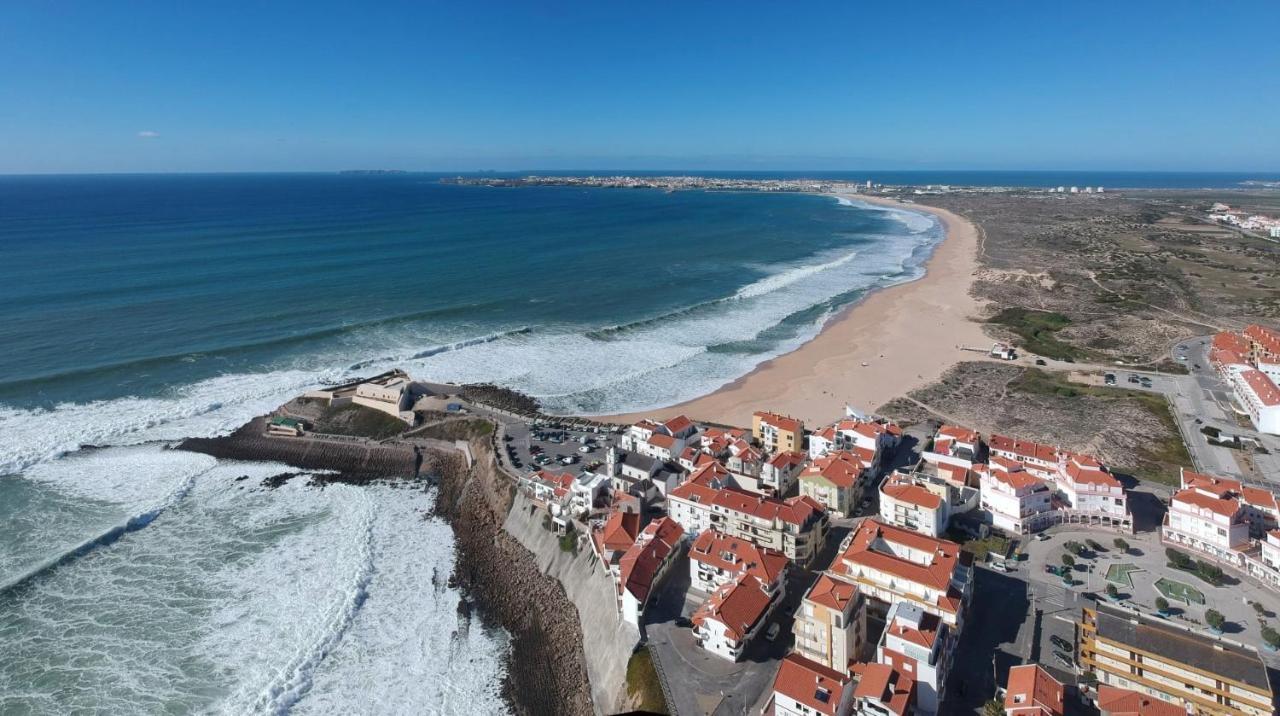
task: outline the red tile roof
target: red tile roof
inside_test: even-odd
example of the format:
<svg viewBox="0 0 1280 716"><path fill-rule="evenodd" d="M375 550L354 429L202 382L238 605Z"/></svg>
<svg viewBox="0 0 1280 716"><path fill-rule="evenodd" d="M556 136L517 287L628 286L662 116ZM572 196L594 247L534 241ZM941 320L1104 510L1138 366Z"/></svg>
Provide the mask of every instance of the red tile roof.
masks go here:
<svg viewBox="0 0 1280 716"><path fill-rule="evenodd" d="M934 539L914 532L883 523L876 519L867 519L862 522L854 533L847 549L837 557L832 568L839 573L853 573L859 566L893 575L898 578L926 586L944 593L936 606L954 614L959 608L959 596L950 589L952 577L960 565L965 564L958 544L945 540ZM882 540L887 543L894 543L929 555L927 563L921 564L886 551L877 543Z"/></svg>
<svg viewBox="0 0 1280 716"><path fill-rule="evenodd" d="M743 574L736 579L721 586L696 610L692 617L693 623L700 626L713 619L724 624L727 635L736 640L742 641L759 622L764 615L772 601L772 596L766 593L764 583L753 575Z"/></svg>
<svg viewBox="0 0 1280 716"><path fill-rule="evenodd" d="M961 442L974 443L978 442L978 433L968 428L952 425L942 425L938 430L937 435L949 437L957 440Z"/></svg>
<svg viewBox="0 0 1280 716"><path fill-rule="evenodd" d="M753 416L759 418L765 423L772 425L778 429L800 433L803 429L803 425L801 421L791 417L764 411L756 411Z"/></svg>
<svg viewBox="0 0 1280 716"><path fill-rule="evenodd" d="M1280 405L1280 390L1266 374L1256 369L1251 369L1240 372L1242 378L1264 406L1269 407Z"/></svg>
<svg viewBox="0 0 1280 716"><path fill-rule="evenodd" d="M941 497L918 485L911 482L887 481L882 485L881 492L885 495L897 500L915 505L930 510L938 510L942 504Z"/></svg>
<svg viewBox="0 0 1280 716"><path fill-rule="evenodd" d="M795 653L791 653L783 659L773 685L774 694L781 694L825 716L834 716L842 701L843 694L850 681L850 676L807 659ZM825 694L825 698L819 698L819 694Z"/></svg>
<svg viewBox="0 0 1280 716"><path fill-rule="evenodd" d="M676 439L668 435L661 433L655 433L647 440L650 444L663 449L669 450L675 446Z"/></svg>
<svg viewBox="0 0 1280 716"><path fill-rule="evenodd" d="M667 421L663 424L665 428L673 434L677 434L694 426L694 423L687 417L683 415L679 415Z"/></svg>
<svg viewBox="0 0 1280 716"><path fill-rule="evenodd" d="M864 462L854 454L848 451L835 451L817 459L803 471L803 476L820 476L840 488L851 488L856 484L864 468Z"/></svg>
<svg viewBox="0 0 1280 716"><path fill-rule="evenodd" d="M771 457L768 461L769 464L778 469L783 470L789 470L802 464L806 458L805 454L797 451L780 451Z"/></svg>
<svg viewBox="0 0 1280 716"><path fill-rule="evenodd" d="M742 572L754 575L767 584L773 584L780 578L789 564L788 558L783 554L774 550L757 546L746 540L726 535L711 528L701 533L690 548L689 555L690 560L708 565L732 574Z"/></svg>
<svg viewBox="0 0 1280 716"><path fill-rule="evenodd" d="M1103 684L1098 686L1098 694L1097 705L1099 710L1113 716L1186 716L1186 708L1139 692Z"/></svg>
<svg viewBox="0 0 1280 716"><path fill-rule="evenodd" d="M1066 473L1070 480L1078 485L1098 485L1107 487L1118 488L1122 487L1120 482L1108 472L1101 469L1089 467L1083 467L1076 462L1067 462Z"/></svg>
<svg viewBox="0 0 1280 716"><path fill-rule="evenodd" d="M1245 328L1243 335L1259 347L1262 351L1273 354L1280 354L1280 332L1279 332L1258 324L1252 324Z"/></svg>
<svg viewBox="0 0 1280 716"><path fill-rule="evenodd" d="M725 489L718 491L711 504L766 520L775 520L803 527L816 515L825 512L825 508L809 497L793 497L785 500L757 495L734 489Z"/></svg>
<svg viewBox="0 0 1280 716"><path fill-rule="evenodd" d="M858 596L858 589L856 585L830 576L823 573L810 589L805 598L818 604L843 613L847 610L849 604L856 601Z"/></svg>
<svg viewBox="0 0 1280 716"><path fill-rule="evenodd" d="M630 548L635 542L640 530L640 514L633 512L614 511L609 517L601 529L600 542L604 548L613 551L624 551Z"/></svg>
<svg viewBox="0 0 1280 716"><path fill-rule="evenodd" d="M987 442L992 451L1008 452L1023 458L1034 459L1051 463L1057 461L1057 450L1052 446L1001 435L993 434Z"/></svg>
<svg viewBox="0 0 1280 716"><path fill-rule="evenodd" d="M1027 713L1040 713L1061 716L1064 712L1064 686L1037 664L1026 664L1013 667L1009 670L1004 705L1006 710L1016 714Z"/></svg>
<svg viewBox="0 0 1280 716"><path fill-rule="evenodd" d="M620 588L631 593L642 604L647 601L654 580L660 567L676 548L685 530L674 520L666 516L650 523L639 536L636 542L620 559Z"/></svg>
<svg viewBox="0 0 1280 716"><path fill-rule="evenodd" d="M1271 510L1275 510L1280 509L1280 505L1275 494L1265 489L1250 487L1244 487L1241 492L1244 502L1251 506Z"/></svg>
<svg viewBox="0 0 1280 716"><path fill-rule="evenodd" d="M1248 353L1250 349L1250 342L1244 337L1238 334L1227 332L1220 332L1213 337L1211 345L1213 349L1232 352L1240 354Z"/></svg>
<svg viewBox="0 0 1280 716"><path fill-rule="evenodd" d="M1222 516L1230 518L1236 515L1240 510L1240 504L1236 499L1212 496L1193 488L1179 491L1173 495L1172 502L1181 503L1196 509L1209 511Z"/></svg>
<svg viewBox="0 0 1280 716"><path fill-rule="evenodd" d="M1242 488L1242 483L1236 480L1187 470L1184 467L1181 471L1181 487L1186 488L1195 488L1221 496L1228 492L1240 492Z"/></svg>
<svg viewBox="0 0 1280 716"><path fill-rule="evenodd" d="M859 675L859 681L854 693L855 698L876 700L888 707L892 713L900 715L908 713L913 706L915 694L915 683L910 677L888 665L875 663L871 664L856 664L852 666L853 671Z"/></svg>

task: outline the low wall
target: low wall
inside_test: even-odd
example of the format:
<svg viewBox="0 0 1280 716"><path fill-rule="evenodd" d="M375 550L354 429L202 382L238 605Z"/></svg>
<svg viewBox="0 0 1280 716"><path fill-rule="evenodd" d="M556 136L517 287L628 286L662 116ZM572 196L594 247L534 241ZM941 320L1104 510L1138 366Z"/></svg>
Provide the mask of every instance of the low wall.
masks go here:
<svg viewBox="0 0 1280 716"><path fill-rule="evenodd" d="M624 691L628 661L639 640L639 634L635 627L622 621L617 609L613 582L595 557L588 544L583 545L577 555L561 550L557 536L542 526L545 511L536 508L535 502L518 491L504 525L505 530L532 554L539 569L560 582L569 598L577 609L594 710L604 715L617 711Z"/></svg>

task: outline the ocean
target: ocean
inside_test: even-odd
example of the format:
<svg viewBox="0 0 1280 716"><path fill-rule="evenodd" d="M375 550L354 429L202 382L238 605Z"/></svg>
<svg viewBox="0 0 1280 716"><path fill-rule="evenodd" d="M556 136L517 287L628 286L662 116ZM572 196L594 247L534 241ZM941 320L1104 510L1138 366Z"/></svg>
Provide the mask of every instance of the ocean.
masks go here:
<svg viewBox="0 0 1280 716"><path fill-rule="evenodd" d="M705 393L814 336L826 318L874 288L915 278L942 232L932 217L807 195L545 188L499 189L445 185L426 175L317 175L0 177L0 520L0 644L0 713L498 713L508 636L469 619L447 582L456 555L449 526L430 516L432 493L386 486L309 488L302 477L270 490L261 481L289 467L238 462L165 449L165 441L224 433L309 388L398 366L426 380L499 382L537 396L550 411L600 413L659 406Z"/></svg>

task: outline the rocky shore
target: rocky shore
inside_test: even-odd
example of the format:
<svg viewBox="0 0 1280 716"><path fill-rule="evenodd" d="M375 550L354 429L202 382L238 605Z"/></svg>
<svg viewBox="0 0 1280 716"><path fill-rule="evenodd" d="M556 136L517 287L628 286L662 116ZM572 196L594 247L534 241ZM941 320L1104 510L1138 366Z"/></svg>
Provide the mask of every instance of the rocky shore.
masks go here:
<svg viewBox="0 0 1280 716"><path fill-rule="evenodd" d="M452 525L457 547L456 578L467 595L475 601L482 620L502 626L512 638L503 693L514 713L536 716L544 714L592 714L593 709L576 609L557 580L542 573L527 550L502 528L514 499L514 487L495 467L493 449L486 440L471 440L475 464L467 470L461 460L442 470L435 510Z"/></svg>
<svg viewBox="0 0 1280 716"><path fill-rule="evenodd" d="M222 459L281 462L305 470L321 470L329 472L321 479L332 482L359 482L382 478L409 478L434 472L434 462L439 459L433 451L419 449L407 444L380 444L357 441L335 442L321 440L269 437L264 435L266 418L256 418L229 435L212 438L188 438L177 445L178 449L206 454Z"/></svg>

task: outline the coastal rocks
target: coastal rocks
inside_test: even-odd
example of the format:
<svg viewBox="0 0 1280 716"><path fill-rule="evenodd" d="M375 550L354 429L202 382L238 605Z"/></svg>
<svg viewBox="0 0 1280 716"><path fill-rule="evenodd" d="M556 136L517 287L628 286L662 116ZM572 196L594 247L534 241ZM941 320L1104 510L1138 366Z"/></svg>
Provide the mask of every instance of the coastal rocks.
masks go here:
<svg viewBox="0 0 1280 716"><path fill-rule="evenodd" d="M488 384L471 384L462 386L459 392L459 396L467 401L523 415L535 415L539 413L539 404L537 400L517 391L502 387Z"/></svg>
<svg viewBox="0 0 1280 716"><path fill-rule="evenodd" d="M501 625L511 636L511 650L503 692L514 713L531 715L554 714L589 714L593 712L577 613L558 581L541 573L528 552L502 528L514 496L514 487L496 471L492 449L485 440L473 440L470 445L477 460L469 470L460 457L442 467L435 510L452 524L457 546L456 577L482 619Z"/></svg>
<svg viewBox="0 0 1280 716"><path fill-rule="evenodd" d="M178 449L201 453L224 459L280 462L305 470L323 470L322 482L360 482L391 477L413 477L418 471L418 456L412 446L401 444L381 444L355 440L346 442L300 438L268 437L264 435L265 418L256 418L229 435L215 438L188 438L179 443Z"/></svg>

